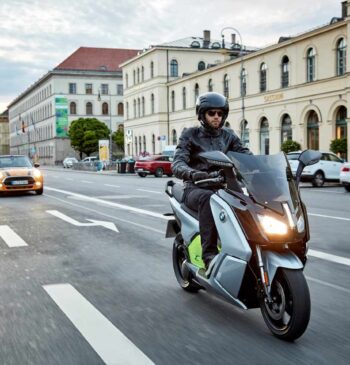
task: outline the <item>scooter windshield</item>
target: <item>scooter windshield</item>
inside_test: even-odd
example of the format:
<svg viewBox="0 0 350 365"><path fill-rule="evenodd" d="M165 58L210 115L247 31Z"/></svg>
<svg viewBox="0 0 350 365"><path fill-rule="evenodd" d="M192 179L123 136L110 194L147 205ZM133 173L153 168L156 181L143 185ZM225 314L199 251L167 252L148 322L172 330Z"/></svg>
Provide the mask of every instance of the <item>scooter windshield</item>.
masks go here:
<svg viewBox="0 0 350 365"><path fill-rule="evenodd" d="M234 152L228 152L227 155L233 162L237 171L237 178L244 192L250 195L257 203L279 212L283 214L282 202L289 202L290 207L295 209L300 205L299 197L296 186L294 182L291 170L287 160L283 153L272 155L251 155Z"/></svg>

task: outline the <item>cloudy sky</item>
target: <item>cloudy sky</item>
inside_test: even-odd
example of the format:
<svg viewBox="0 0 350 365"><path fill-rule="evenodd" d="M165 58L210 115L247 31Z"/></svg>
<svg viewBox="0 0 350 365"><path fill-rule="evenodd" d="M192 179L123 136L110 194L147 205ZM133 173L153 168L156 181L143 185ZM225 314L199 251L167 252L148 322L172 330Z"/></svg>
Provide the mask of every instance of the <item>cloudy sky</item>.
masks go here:
<svg viewBox="0 0 350 365"><path fill-rule="evenodd" d="M236 27L240 32L245 45L260 47L276 42L281 35L287 36L297 34L329 22L332 17L341 15L341 0L320 0L308 2L304 0L118 0L0 0L0 113L16 97L40 77L60 63L80 46L141 49L149 46L190 36L202 36L204 29L211 30L211 38L220 40L221 30L225 27ZM229 39L231 30L224 33Z"/></svg>

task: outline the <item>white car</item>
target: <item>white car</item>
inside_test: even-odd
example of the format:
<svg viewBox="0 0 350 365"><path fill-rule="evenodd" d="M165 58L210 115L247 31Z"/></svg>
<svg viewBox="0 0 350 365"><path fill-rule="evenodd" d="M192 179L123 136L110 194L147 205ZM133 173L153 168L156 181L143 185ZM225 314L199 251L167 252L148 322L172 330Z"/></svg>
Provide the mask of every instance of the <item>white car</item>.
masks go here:
<svg viewBox="0 0 350 365"><path fill-rule="evenodd" d="M65 168L69 168L73 167L74 162L75 163L78 163L78 160L74 157L68 157L63 160L63 167Z"/></svg>
<svg viewBox="0 0 350 365"><path fill-rule="evenodd" d="M340 182L344 187L346 191L350 192L350 163L346 163L342 166L340 174Z"/></svg>
<svg viewBox="0 0 350 365"><path fill-rule="evenodd" d="M81 161L84 163L88 163L93 162L98 160L98 157L94 156L88 156L90 157L86 157Z"/></svg>
<svg viewBox="0 0 350 365"><path fill-rule="evenodd" d="M303 171L301 177L301 181L307 181L311 182L313 186L318 187L323 186L324 182L328 181L339 182L340 175L340 171L344 163L344 161L334 154L330 152L322 152L322 156L321 160L317 163L310 166L306 166ZM301 151L287 153L287 157L293 174L295 176L297 168L299 164L298 158L301 152Z"/></svg>

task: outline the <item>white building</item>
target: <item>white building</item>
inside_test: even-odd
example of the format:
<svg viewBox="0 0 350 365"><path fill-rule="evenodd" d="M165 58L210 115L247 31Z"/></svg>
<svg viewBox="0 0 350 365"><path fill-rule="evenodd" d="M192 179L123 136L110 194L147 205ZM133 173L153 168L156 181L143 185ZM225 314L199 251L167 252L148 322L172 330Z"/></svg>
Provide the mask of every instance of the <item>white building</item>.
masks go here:
<svg viewBox="0 0 350 365"><path fill-rule="evenodd" d="M55 68L32 85L12 102L9 106L10 140L10 152L28 155L38 160L43 164L58 164L67 156L74 156L67 133L71 122L77 118L93 117L103 122L114 132L123 125L123 95L122 74L119 64L136 55L138 50L81 47Z"/></svg>
<svg viewBox="0 0 350 365"><path fill-rule="evenodd" d="M227 55L227 50L218 49L214 55L203 50L201 61L206 64L217 63L212 67L206 67L202 70L195 70L193 66L200 58L199 53L193 54L193 50L189 48L181 50L174 48L168 51L170 55L167 59L163 49L155 47L123 64L124 84L125 89L124 98L130 109L126 116L125 129L134 138L126 143L126 147L137 153L142 150L154 153L161 152L162 145L153 141L165 136L167 144L176 144L179 136L184 128L198 125L195 113L195 102L197 95L212 90L228 96L230 107L228 124L250 147L255 154L275 153L280 151L281 143L287 139L292 139L300 143L303 148L312 148L328 151L331 139L347 137L349 151L350 135L349 121L347 114L350 97L348 89L350 64L347 55L347 45L350 31L349 0L342 3L342 17L334 18L326 25L290 38L281 37L278 43L245 55L231 59ZM156 80L135 84L126 85L126 74L130 75L132 71L142 66L148 68L151 57L156 68L154 72L161 76ZM166 78L166 64L171 71L171 59L176 60L183 70L191 72L188 76L179 73L177 77ZM140 97L141 105L144 96L144 113L138 111L138 101ZM150 94L154 94L153 112ZM159 62L162 56L163 62Z"/></svg>

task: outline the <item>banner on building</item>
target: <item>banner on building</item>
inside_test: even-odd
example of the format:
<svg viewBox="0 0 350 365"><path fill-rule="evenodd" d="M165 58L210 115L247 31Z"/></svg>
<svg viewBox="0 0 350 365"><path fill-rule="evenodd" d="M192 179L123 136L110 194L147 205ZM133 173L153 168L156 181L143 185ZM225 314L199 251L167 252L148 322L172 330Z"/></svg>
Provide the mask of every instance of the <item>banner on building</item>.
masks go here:
<svg viewBox="0 0 350 365"><path fill-rule="evenodd" d="M68 105L67 98L62 96L56 96L55 98L55 102L56 124L56 136L59 137L68 137Z"/></svg>
<svg viewBox="0 0 350 365"><path fill-rule="evenodd" d="M100 161L108 161L109 159L109 140L99 140L99 157Z"/></svg>

